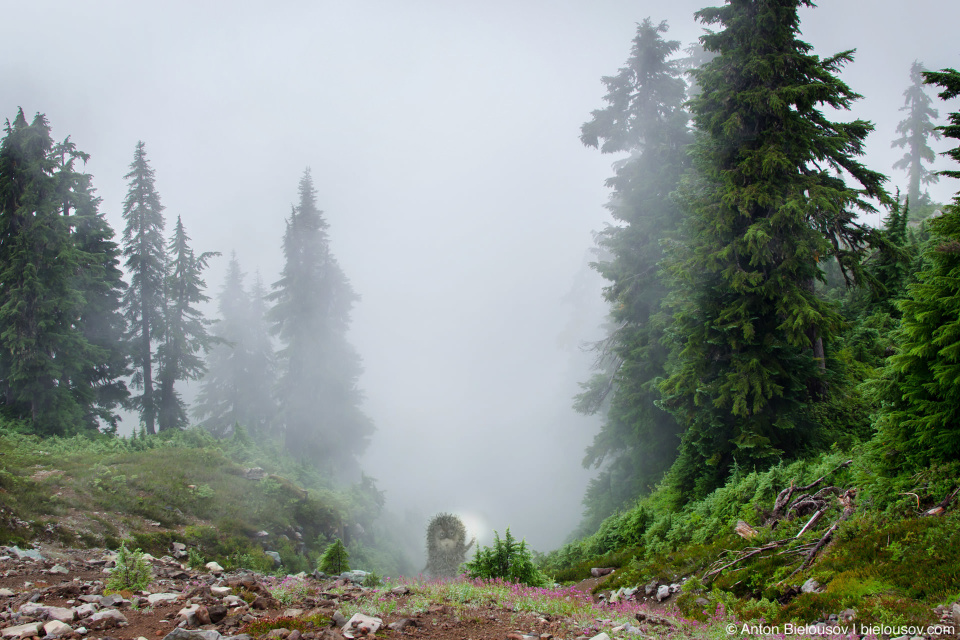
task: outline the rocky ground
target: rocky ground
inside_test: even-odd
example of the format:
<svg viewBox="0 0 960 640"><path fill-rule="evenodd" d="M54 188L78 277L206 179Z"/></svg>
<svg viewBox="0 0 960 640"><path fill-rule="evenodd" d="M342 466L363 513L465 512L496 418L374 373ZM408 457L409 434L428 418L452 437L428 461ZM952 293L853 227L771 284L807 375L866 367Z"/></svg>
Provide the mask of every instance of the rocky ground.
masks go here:
<svg viewBox="0 0 960 640"><path fill-rule="evenodd" d="M365 588L344 580L305 578L310 594L282 604L268 591L268 578L247 572L193 571L172 557L149 558L154 578L147 591L103 595L114 556L103 550L20 549L0 547L0 627L3 639L60 638L67 640L92 639L241 640L265 637L287 640L336 640L365 637L446 640L550 640L569 636L569 621L527 613L519 613L492 605L475 605L467 608L434 603L409 616L386 616L380 619L347 620L340 609L363 594ZM400 586L380 596L398 601L396 609L403 612L405 599L412 597L410 587ZM278 617L292 620L288 625L277 621ZM582 587L593 587L593 580Z"/></svg>

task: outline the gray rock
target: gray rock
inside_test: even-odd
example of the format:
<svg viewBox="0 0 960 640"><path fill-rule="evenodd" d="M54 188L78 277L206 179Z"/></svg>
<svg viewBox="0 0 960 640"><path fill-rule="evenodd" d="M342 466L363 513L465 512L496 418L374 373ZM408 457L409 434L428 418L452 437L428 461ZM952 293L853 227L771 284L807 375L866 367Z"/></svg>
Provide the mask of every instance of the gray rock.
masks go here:
<svg viewBox="0 0 960 640"><path fill-rule="evenodd" d="M46 636L55 638L73 632L73 628L69 625L59 620L52 620L43 625L43 630Z"/></svg>
<svg viewBox="0 0 960 640"><path fill-rule="evenodd" d="M174 593L155 593L147 596L147 601L151 606L159 603L174 602L180 598L180 594Z"/></svg>
<svg viewBox="0 0 960 640"><path fill-rule="evenodd" d="M811 578L806 581L801 587L801 593L813 593L818 592L820 588L820 584L815 580Z"/></svg>
<svg viewBox="0 0 960 640"><path fill-rule="evenodd" d="M955 603L952 607L951 612L956 628L960 628L960 603Z"/></svg>
<svg viewBox="0 0 960 640"><path fill-rule="evenodd" d="M103 598L103 595L93 594L86 594L79 596L79 600L86 603L100 603Z"/></svg>
<svg viewBox="0 0 960 640"><path fill-rule="evenodd" d="M126 618L120 611L114 609L105 609L90 616L90 622L95 626L116 626L129 624Z"/></svg>
<svg viewBox="0 0 960 640"><path fill-rule="evenodd" d="M282 564L281 558L279 553L274 551L265 551L264 554L272 558L274 562L274 566L277 567L281 566Z"/></svg>
<svg viewBox="0 0 960 640"><path fill-rule="evenodd" d="M590 572L592 577L601 577L610 574L614 572L614 568L610 567L605 567L603 568L597 567L591 568Z"/></svg>
<svg viewBox="0 0 960 640"><path fill-rule="evenodd" d="M662 601L670 596L670 587L667 585L660 585L657 590L656 599L657 597L658 602L662 602Z"/></svg>
<svg viewBox="0 0 960 640"><path fill-rule="evenodd" d="M163 640L220 640L222 637L220 633L214 630L191 630L180 628L176 628L164 637Z"/></svg>
<svg viewBox="0 0 960 640"><path fill-rule="evenodd" d="M91 616L99 610L99 604L95 602L91 602L89 603L85 603L74 608L77 618L80 619Z"/></svg>
<svg viewBox="0 0 960 640"><path fill-rule="evenodd" d="M852 623L857 617L857 613L855 609L849 608L842 611L839 615L839 620L846 624Z"/></svg>
<svg viewBox="0 0 960 640"><path fill-rule="evenodd" d="M32 549L25 550L21 549L17 546L7 548L22 561L25 557L32 560L42 560L44 559L42 555L38 550Z"/></svg>
<svg viewBox="0 0 960 640"><path fill-rule="evenodd" d="M401 631L409 627L416 627L417 625L416 621L408 618L403 618L399 620L388 625L388 628L395 631Z"/></svg>
<svg viewBox="0 0 960 640"><path fill-rule="evenodd" d="M708 607L711 603L706 598L701 596L696 599L695 602L699 607L704 608Z"/></svg>
<svg viewBox="0 0 960 640"><path fill-rule="evenodd" d="M658 585L657 581L653 581L644 586L645 596L650 596L656 593Z"/></svg>
<svg viewBox="0 0 960 640"><path fill-rule="evenodd" d="M335 626L339 627L343 627L347 622L347 620L343 613L339 610L336 610L332 616L332 620Z"/></svg>
<svg viewBox="0 0 960 640"><path fill-rule="evenodd" d="M36 635L40 635L42 628L42 624L38 622L31 623L4 628L0 633L0 635L4 638L18 639L22 637L27 637Z"/></svg>
<svg viewBox="0 0 960 640"><path fill-rule="evenodd" d="M368 572L360 570L352 570L354 571L344 572L340 574L339 578L357 584L363 583L367 576L371 574Z"/></svg>
<svg viewBox="0 0 960 640"><path fill-rule="evenodd" d="M69 570L65 567L59 564L56 564L48 570L48 573L53 574L68 574Z"/></svg>
<svg viewBox="0 0 960 640"><path fill-rule="evenodd" d="M358 613L355 613L341 629L342 636L353 639L357 636L371 636L375 634L383 624L382 619Z"/></svg>
<svg viewBox="0 0 960 640"><path fill-rule="evenodd" d="M9 589L3 588L4 589L0 589L0 597L11 597L17 594L14 593L14 592Z"/></svg>
<svg viewBox="0 0 960 640"><path fill-rule="evenodd" d="M610 640L610 636L606 633L605 632L601 632L593 637L589 640Z"/></svg>
<svg viewBox="0 0 960 640"><path fill-rule="evenodd" d="M22 605L19 609L20 614L37 618L42 617L57 620L64 622L72 622L75 618L75 611L71 609L29 602Z"/></svg>
<svg viewBox="0 0 960 640"><path fill-rule="evenodd" d="M212 573L218 574L224 572L224 568L215 561L212 561L205 564L206 570Z"/></svg>
<svg viewBox="0 0 960 640"><path fill-rule="evenodd" d="M119 594L115 593L102 597L99 603L102 607L111 607L120 606L128 602Z"/></svg>

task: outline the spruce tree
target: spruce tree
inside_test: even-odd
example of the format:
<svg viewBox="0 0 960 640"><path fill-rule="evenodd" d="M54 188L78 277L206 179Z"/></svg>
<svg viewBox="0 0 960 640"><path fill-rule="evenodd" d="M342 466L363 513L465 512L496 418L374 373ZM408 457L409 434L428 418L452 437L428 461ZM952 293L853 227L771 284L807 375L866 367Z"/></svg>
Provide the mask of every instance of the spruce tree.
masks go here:
<svg viewBox="0 0 960 640"><path fill-rule="evenodd" d="M158 339L164 316L164 289L166 277L167 261L163 235L164 226L163 207L155 187L155 177L146 155L144 142L140 141L136 147L130 170L124 177L130 182L124 202L122 215L126 223L123 239L123 252L126 269L132 281L123 298L123 308L128 330L134 374L132 380L133 386L143 392L132 400L140 415L140 420L149 434L155 434L158 403L155 394L153 373L154 361L153 345Z"/></svg>
<svg viewBox="0 0 960 640"><path fill-rule="evenodd" d="M157 415L158 427L160 431L185 428L188 422L186 407L174 385L179 381L200 379L206 371L203 356L216 341L208 332L207 328L210 323L196 306L210 299L204 292L206 285L201 275L211 258L220 255L215 252L206 252L197 256L189 245L189 238L179 215L176 225L168 246L169 270L165 285L165 298L162 342L157 351L159 367L158 379L160 392Z"/></svg>
<svg viewBox="0 0 960 640"><path fill-rule="evenodd" d="M907 195L910 205L915 208L927 204L920 199L929 200L929 195L921 193L921 185L935 183L938 179L937 174L928 169L923 165L933 163L936 155L927 142L931 138L939 140L941 136L934 123L939 114L932 106L932 100L924 91L923 64L915 61L911 66L910 75L911 84L904 92L904 106L899 110L907 112L907 117L899 123L896 130L900 137L891 143L891 147L906 148L903 157L894 164L893 168L907 171L908 183Z"/></svg>
<svg viewBox="0 0 960 640"><path fill-rule="evenodd" d="M119 267L120 252L113 230L99 209L100 199L94 195L90 175L78 171L75 166L77 159L85 163L90 155L78 150L69 138L54 147L53 154L56 167L57 192L62 214L68 217L74 243L79 252L81 262L75 274L73 287L84 297L76 325L94 350L94 356L73 379L72 388L77 401L86 407L84 421L88 428L95 430L104 425L109 432L116 432L119 418L114 411L130 396L124 380L130 374L128 346L125 337L125 325L121 309L121 298L126 287Z"/></svg>
<svg viewBox="0 0 960 640"><path fill-rule="evenodd" d="M900 351L890 359L879 387L885 404L878 425L877 442L889 473L917 470L933 463L956 461L960 456L960 193L943 214L929 223L931 237L924 252L925 266L898 306L904 316L896 339ZM939 95L944 100L960 96L960 71L945 69L938 72L924 72L925 81L945 88ZM960 140L960 111L949 114L950 124L939 128L948 137ZM960 145L945 153L960 162ZM948 170L939 173L960 179L960 171Z"/></svg>
<svg viewBox="0 0 960 640"><path fill-rule="evenodd" d="M44 435L70 434L83 429L90 399L86 394L75 394L75 380L95 362L99 354L84 337L78 327L85 299L76 286L76 275L83 267L84 257L74 244L67 218L62 214L50 128L46 118L39 113L29 125L21 109L11 124L8 119L0 151L0 379L3 407L9 417L25 419L33 430Z"/></svg>
<svg viewBox="0 0 960 640"><path fill-rule="evenodd" d="M656 25L648 18L638 25L629 59L615 76L604 77L607 107L592 112L592 119L581 127L581 142L605 153L630 153L629 158L616 164L616 174L606 182L612 191L607 207L618 224L608 226L597 236L602 258L592 265L610 284L603 293L611 308L612 334L598 346L601 353L599 363L606 369L586 385L575 406L584 413L593 413L606 406L605 420L584 458L584 465L607 466L589 487L585 504L588 516L597 521L652 486L672 463L678 443L679 428L673 417L655 405L660 396L655 382L662 377L668 351L663 340L666 318L660 308L668 290L658 273L663 254L662 243L677 236L683 214L672 195L688 165L687 150L692 138L688 128L688 114L682 109L686 88L678 64L670 58L679 51L680 42L663 40L666 22Z"/></svg>
<svg viewBox="0 0 960 640"><path fill-rule="evenodd" d="M809 0L730 0L724 7L704 9L696 14L703 23L720 25L723 30L701 37L705 49L719 55L694 73L702 91L691 104L698 133L694 156L700 178L685 187L685 200L690 211L688 243L672 258L671 270L681 290L673 329L677 354L668 379L663 383L664 403L686 428L672 478L685 500L698 496L721 484L735 464L746 467L794 456L817 443L818 425L804 416L806 405L825 397L825 348L842 326L837 310L818 296L814 284L823 278L823 264L834 259L852 280L862 276L861 260L871 232L856 222L856 210L872 211L864 197L884 197L881 174L867 170L857 159L872 125L861 120L835 124L824 115L822 108L845 110L859 97L835 75L852 57L850 50L824 59L812 54L810 45L799 40L798 7L813 5ZM838 173L843 169L860 188L849 187Z"/></svg>
<svg viewBox="0 0 960 640"><path fill-rule="evenodd" d="M216 436L226 436L238 423L257 436L265 436L269 422L275 413L270 395L273 386L272 373L272 352L264 320L263 286L258 277L252 293L248 294L244 286L244 277L235 253L231 258L223 286L217 298L219 317L211 329L220 341L208 354L207 369L194 414L204 419L201 425Z"/></svg>
<svg viewBox="0 0 960 640"><path fill-rule="evenodd" d="M327 225L316 205L316 191L308 168L299 182L299 202L291 211L283 241L284 267L270 297L274 304L269 313L281 345L278 355L279 380L277 398L280 412L276 422L281 429L287 450L303 460L342 478L357 475L356 456L363 451L373 430L372 422L360 410L361 395L356 385L361 371L360 358L346 339L350 311L357 297L330 250Z"/></svg>

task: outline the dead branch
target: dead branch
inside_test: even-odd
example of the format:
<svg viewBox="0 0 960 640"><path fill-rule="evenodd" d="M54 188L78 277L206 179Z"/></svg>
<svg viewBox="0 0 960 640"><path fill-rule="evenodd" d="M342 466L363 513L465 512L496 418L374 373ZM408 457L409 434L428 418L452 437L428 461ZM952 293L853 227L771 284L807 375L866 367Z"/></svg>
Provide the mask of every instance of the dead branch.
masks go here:
<svg viewBox="0 0 960 640"><path fill-rule="evenodd" d="M833 535L842 522L846 521L853 513L855 509L854 499L856 494L856 489L853 488L846 491L838 500L844 509L841 515L807 554L803 562L788 576L781 581L781 584L810 565L817 554L832 538Z"/></svg>
<svg viewBox="0 0 960 640"><path fill-rule="evenodd" d="M924 512L923 516L930 516L942 514L946 508L960 492L960 487L959 487L943 499L939 504ZM918 505L919 507L919 500Z"/></svg>
<svg viewBox="0 0 960 640"><path fill-rule="evenodd" d="M826 478L842 468L845 468L851 465L854 460L850 459L842 463L833 469L823 476L822 476L812 483L804 487L799 488L798 491L808 491L819 484L826 479Z"/></svg>
<svg viewBox="0 0 960 640"><path fill-rule="evenodd" d="M820 519L825 512L826 509L821 509L814 513L814 514L807 522L798 533L794 538L799 538L814 524Z"/></svg>

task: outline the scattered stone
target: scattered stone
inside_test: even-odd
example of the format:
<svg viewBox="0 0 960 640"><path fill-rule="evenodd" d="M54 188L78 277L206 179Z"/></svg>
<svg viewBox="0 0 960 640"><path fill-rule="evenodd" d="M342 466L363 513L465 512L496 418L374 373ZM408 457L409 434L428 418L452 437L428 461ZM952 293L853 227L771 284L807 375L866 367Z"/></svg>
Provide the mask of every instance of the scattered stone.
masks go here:
<svg viewBox="0 0 960 640"><path fill-rule="evenodd" d="M592 577L600 577L608 575L614 572L614 568L610 567L604 568L591 568L590 572Z"/></svg>
<svg viewBox="0 0 960 640"><path fill-rule="evenodd" d="M125 604L129 604L129 602L123 598L123 596L117 593L106 596L103 596L98 603L103 607L111 607L122 606Z"/></svg>
<svg viewBox="0 0 960 640"><path fill-rule="evenodd" d="M19 558L20 560L27 559L35 560L39 561L44 559L42 555L38 550L32 549L25 550L21 549L18 546L14 546L7 549Z"/></svg>
<svg viewBox="0 0 960 640"><path fill-rule="evenodd" d="M670 596L670 587L667 585L660 585L657 590L656 597L658 602L662 602L662 601Z"/></svg>
<svg viewBox="0 0 960 640"><path fill-rule="evenodd" d="M336 627L342 627L346 625L347 619L341 611L336 610L331 617L331 619Z"/></svg>
<svg viewBox="0 0 960 640"><path fill-rule="evenodd" d="M78 619L82 619L91 616L99 610L99 605L93 601L89 603L85 603L74 608L74 610Z"/></svg>
<svg viewBox="0 0 960 640"><path fill-rule="evenodd" d="M205 567L209 572L218 574L224 572L224 568L216 562L212 561L205 564Z"/></svg>
<svg viewBox="0 0 960 640"><path fill-rule="evenodd" d="M820 584L812 578L806 581L801 587L801 593L814 593L820 591Z"/></svg>
<svg viewBox="0 0 960 640"><path fill-rule="evenodd" d="M370 573L366 571L358 570L352 570L354 571L344 572L340 574L339 578L357 584L362 584Z"/></svg>
<svg viewBox="0 0 960 640"><path fill-rule="evenodd" d="M228 596L232 594L232 590L230 587L216 586L211 586L210 589L212 595L218 597L223 597Z"/></svg>
<svg viewBox="0 0 960 640"><path fill-rule="evenodd" d="M601 632L593 637L589 640L610 640L610 636L606 633L605 632Z"/></svg>
<svg viewBox="0 0 960 640"><path fill-rule="evenodd" d="M46 636L55 638L73 632L73 628L69 625L59 620L52 620L43 625L43 630Z"/></svg>
<svg viewBox="0 0 960 640"><path fill-rule="evenodd" d="M68 574L69 570L65 567L59 564L56 564L48 570L48 573L53 574Z"/></svg>
<svg viewBox="0 0 960 640"><path fill-rule="evenodd" d="M302 616L304 612L304 610L300 608L287 608L282 614L283 617L287 617L296 618Z"/></svg>
<svg viewBox="0 0 960 640"><path fill-rule="evenodd" d="M382 619L358 613L353 615L347 623L342 628L341 633L347 638L354 638L358 636L363 636L374 635L382 625Z"/></svg>
<svg viewBox="0 0 960 640"><path fill-rule="evenodd" d="M16 639L38 635L39 636L43 625L37 621L32 623L25 624L4 628L0 634L4 638L11 638Z"/></svg>
<svg viewBox="0 0 960 640"><path fill-rule="evenodd" d="M264 554L273 559L275 568L282 565L281 557L279 553L275 551L265 551ZM260 533L266 533L265 531Z"/></svg>
<svg viewBox="0 0 960 640"><path fill-rule="evenodd" d="M254 480L260 480L266 477L266 473L265 470L259 467L252 467L244 470L243 475L244 478Z"/></svg>
<svg viewBox="0 0 960 640"><path fill-rule="evenodd" d="M390 593L396 595L405 595L409 594L411 590L408 586L404 585L400 585L390 590Z"/></svg>
<svg viewBox="0 0 960 640"><path fill-rule="evenodd" d="M180 598L180 594L174 593L154 593L147 596L147 602L152 606L160 603L175 602Z"/></svg>
<svg viewBox="0 0 960 640"><path fill-rule="evenodd" d="M4 589L0 589L0 597L11 597L17 594L14 593L14 592L9 589L3 588Z"/></svg>
<svg viewBox="0 0 960 640"><path fill-rule="evenodd" d="M389 624L388 628L395 631L402 631L407 628L412 627L417 627L417 621L407 618L403 618L399 620Z"/></svg>
<svg viewBox="0 0 960 640"><path fill-rule="evenodd" d="M644 586L645 594L646 596L650 596L656 593L659 584L655 581L653 581Z"/></svg>
<svg viewBox="0 0 960 640"><path fill-rule="evenodd" d="M696 599L695 602L699 607L704 608L708 607L711 603L706 598L701 596Z"/></svg>
<svg viewBox="0 0 960 640"><path fill-rule="evenodd" d="M128 624L126 617L119 611L115 609L104 609L94 614L89 618L90 624L93 628L109 628L119 626L124 626Z"/></svg>
<svg viewBox="0 0 960 640"><path fill-rule="evenodd" d="M222 637L220 633L214 630L189 630L180 628L176 628L165 636L162 640L218 640ZM235 639L241 636L234 636Z"/></svg>
<svg viewBox="0 0 960 640"><path fill-rule="evenodd" d="M956 628L960 628L960 603L953 604L951 612Z"/></svg>

